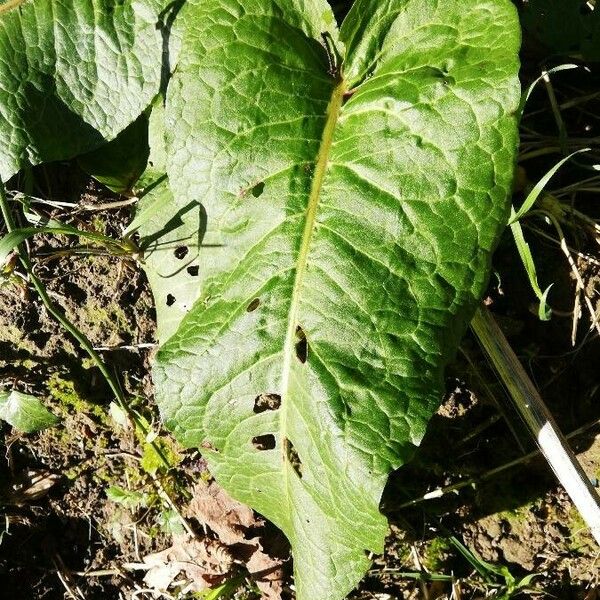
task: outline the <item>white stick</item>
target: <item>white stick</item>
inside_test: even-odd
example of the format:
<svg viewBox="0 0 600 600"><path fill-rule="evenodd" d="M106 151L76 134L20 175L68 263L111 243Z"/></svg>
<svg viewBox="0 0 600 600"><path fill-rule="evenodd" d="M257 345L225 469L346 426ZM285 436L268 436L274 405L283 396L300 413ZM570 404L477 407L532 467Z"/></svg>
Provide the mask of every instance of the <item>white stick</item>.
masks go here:
<svg viewBox="0 0 600 600"><path fill-rule="evenodd" d="M502 381L509 391L509 395L515 407L530 430L542 453L582 516L600 547L600 498L553 419L537 390L526 373L490 312L482 306L477 312L471 324L474 331Z"/></svg>

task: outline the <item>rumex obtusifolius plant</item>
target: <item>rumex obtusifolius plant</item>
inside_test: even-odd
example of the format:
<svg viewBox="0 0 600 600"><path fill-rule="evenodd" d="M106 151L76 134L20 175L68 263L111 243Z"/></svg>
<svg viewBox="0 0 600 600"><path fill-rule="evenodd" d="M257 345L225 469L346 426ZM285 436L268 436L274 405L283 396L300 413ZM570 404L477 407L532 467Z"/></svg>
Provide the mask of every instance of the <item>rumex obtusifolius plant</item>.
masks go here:
<svg viewBox="0 0 600 600"><path fill-rule="evenodd" d="M144 190L131 231L138 230L157 307L159 348L153 372L157 399L166 424L185 445L200 447L220 485L282 528L292 545L297 598L341 599L355 586L369 565L368 552L382 552L387 523L377 508L388 474L411 456L441 398L444 366L454 353L488 280L491 253L507 220L517 138L519 26L515 11L508 0L357 0L339 29L325 0L198 0L179 4L147 0L111 2L33 0L0 17L0 172L4 180L25 165L77 156L112 139L143 112L149 113L150 158L137 188ZM58 13L63 27L50 27Z"/></svg>

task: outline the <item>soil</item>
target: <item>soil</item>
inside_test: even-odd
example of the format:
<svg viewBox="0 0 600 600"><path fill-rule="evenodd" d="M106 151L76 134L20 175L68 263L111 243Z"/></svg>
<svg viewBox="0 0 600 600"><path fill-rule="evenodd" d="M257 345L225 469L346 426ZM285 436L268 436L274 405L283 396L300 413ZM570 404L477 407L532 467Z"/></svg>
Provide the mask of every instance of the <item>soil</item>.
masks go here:
<svg viewBox="0 0 600 600"><path fill-rule="evenodd" d="M140 266L132 256L114 256L107 252L81 253L82 240L40 235L29 243L36 270L52 299L93 343L132 399L137 426L111 401L112 395L96 366L50 316L34 292L14 280L0 287L0 384L39 396L61 420L59 425L36 434L22 435L1 424L6 451L0 456L0 506L4 505L5 527L0 526L0 597L15 600L159 598L146 579L149 558L176 554L183 535L191 535L226 573L210 574L215 585L239 576L234 599L293 597L289 554L277 531L256 517L228 523L228 535L242 527L243 537L227 539L220 526L197 510L207 499L195 483L214 485L199 452L184 450L160 426L149 373L155 327L152 297ZM414 460L391 475L381 506L391 523L384 556L374 557L372 569L352 596L355 600L413 598L546 597L593 600L600 591L600 554L579 515L536 449L474 339L469 333L447 373L447 394ZM600 480L600 427L598 421L600 341L590 330L583 302L573 347L572 336L575 280L551 228L534 220L527 232L541 281L555 282L551 296L554 316L548 323L538 320L536 301L508 231L500 243L486 300L564 433L575 432L570 441L589 477ZM33 169L34 195L74 203L74 208L40 208L74 225L118 239L131 216L128 207L95 210L88 207L123 200L92 181L72 163ZM563 223L570 245L580 253L576 266L597 311L600 282L600 249L588 223L566 214ZM535 93L526 126L543 139L557 139L545 94ZM596 136L598 102L592 99L581 109L565 110L570 135ZM598 87L593 70L585 84L568 73L556 77L559 102ZM542 157L525 162L527 180L537 181L557 157ZM594 195L582 192L570 199L590 219L600 218ZM584 178L575 167L552 180L556 190ZM277 580L261 581L251 560L277 571ZM531 80L538 67L535 57L527 56L523 79ZM450 487L441 497L425 500L423 495ZM231 517L232 505L220 499L222 514ZM156 444L169 466L158 458ZM517 184L516 204L523 200ZM25 184L14 180L13 190Z"/></svg>

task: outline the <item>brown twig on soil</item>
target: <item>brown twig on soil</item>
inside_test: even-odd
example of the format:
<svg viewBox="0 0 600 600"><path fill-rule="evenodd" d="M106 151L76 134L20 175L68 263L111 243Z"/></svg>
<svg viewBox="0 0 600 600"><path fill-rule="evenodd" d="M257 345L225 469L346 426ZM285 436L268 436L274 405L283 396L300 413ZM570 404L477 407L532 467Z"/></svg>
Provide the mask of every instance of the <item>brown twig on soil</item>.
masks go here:
<svg viewBox="0 0 600 600"><path fill-rule="evenodd" d="M133 197L123 200L104 203L98 204L86 204L78 205L76 212L91 211L98 211L109 210L129 206L138 202L139 198L135 197Z"/></svg>
<svg viewBox="0 0 600 600"><path fill-rule="evenodd" d="M59 554L55 554L52 559L58 577L66 592L72 600L85 600L85 597L79 588L70 581L70 573L66 568Z"/></svg>
<svg viewBox="0 0 600 600"><path fill-rule="evenodd" d="M589 296L585 293L585 285L574 261L569 248L566 242L562 227L555 216L551 212L544 210L535 210L528 214L540 214L549 219L555 228L559 237L559 246L566 258L577 284L576 291L582 293L591 321L591 328L595 328L600 336L600 323L599 316L596 311ZM577 319L577 314L574 312L574 319ZM575 340L573 339L573 345L575 345Z"/></svg>

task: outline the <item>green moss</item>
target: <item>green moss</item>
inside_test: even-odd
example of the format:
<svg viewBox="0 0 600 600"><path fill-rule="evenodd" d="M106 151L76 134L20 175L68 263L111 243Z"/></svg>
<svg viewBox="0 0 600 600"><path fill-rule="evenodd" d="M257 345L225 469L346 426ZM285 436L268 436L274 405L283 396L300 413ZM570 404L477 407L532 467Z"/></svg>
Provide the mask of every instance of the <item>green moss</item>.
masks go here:
<svg viewBox="0 0 600 600"><path fill-rule="evenodd" d="M107 423L107 413L102 407L87 400L81 396L76 387L75 382L64 378L58 373L53 373L46 383L50 396L60 404L66 414L71 412L80 413L84 413L90 416L95 416L101 423Z"/></svg>
<svg viewBox="0 0 600 600"><path fill-rule="evenodd" d="M510 526L510 531L516 535L523 535L527 537L531 522L535 519L534 515L543 508L545 510L552 510L552 508L546 506L543 498L539 498L534 501L527 502L522 505L496 513L495 516L499 522L503 521Z"/></svg>
<svg viewBox="0 0 600 600"><path fill-rule="evenodd" d="M80 476L82 469L81 465L76 465L72 467L62 472L62 473L65 477L71 481L75 480Z"/></svg>
<svg viewBox="0 0 600 600"><path fill-rule="evenodd" d="M132 324L119 304L115 302L111 302L107 307L103 306L92 299L92 300L86 303L82 307L82 318L88 325L92 329L101 331L104 337L106 337L106 331L134 333Z"/></svg>
<svg viewBox="0 0 600 600"><path fill-rule="evenodd" d="M568 538L568 549L572 552L579 554L595 553L596 547L588 526L581 516L578 510L574 506L569 511L567 523L570 534Z"/></svg>
<svg viewBox="0 0 600 600"><path fill-rule="evenodd" d="M529 503L523 506L503 511L496 514L498 518L505 521L514 526L521 526L527 522L531 516L531 512L534 506L534 503Z"/></svg>
<svg viewBox="0 0 600 600"><path fill-rule="evenodd" d="M86 357L81 359L81 365L84 370L88 370L96 367L96 364L94 360Z"/></svg>
<svg viewBox="0 0 600 600"><path fill-rule="evenodd" d="M444 565L451 550L451 544L445 537L437 537L428 542L425 552L423 562L427 569L432 572L439 572L443 570Z"/></svg>
<svg viewBox="0 0 600 600"><path fill-rule="evenodd" d="M103 235L107 235L107 224L105 219L98 213L94 213L92 217L90 222L91 228L94 232L99 233Z"/></svg>
<svg viewBox="0 0 600 600"><path fill-rule="evenodd" d="M158 472L164 472L167 468L161 456L165 458L171 468L180 463L182 458L179 450L174 440L167 436L155 438L153 445L143 441L143 454L140 466L149 474L154 475Z"/></svg>
<svg viewBox="0 0 600 600"><path fill-rule="evenodd" d="M33 341L27 339L23 331L17 327L10 323L2 323L0 330L0 341L6 342L12 344L15 349L22 351L35 356L39 351L39 350Z"/></svg>
<svg viewBox="0 0 600 600"><path fill-rule="evenodd" d="M0 338L2 341L15 343L20 341L23 336L22 330L9 323L4 323L2 329L0 336Z"/></svg>

